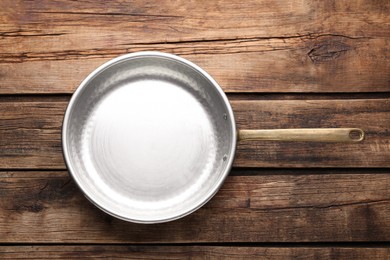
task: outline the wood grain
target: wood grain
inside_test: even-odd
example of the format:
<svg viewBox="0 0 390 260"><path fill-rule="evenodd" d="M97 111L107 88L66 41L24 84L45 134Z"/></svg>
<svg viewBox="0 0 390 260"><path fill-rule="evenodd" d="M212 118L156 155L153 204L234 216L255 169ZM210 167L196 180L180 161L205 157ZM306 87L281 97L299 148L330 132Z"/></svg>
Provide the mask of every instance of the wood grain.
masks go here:
<svg viewBox="0 0 390 260"><path fill-rule="evenodd" d="M359 248L337 247L254 247L214 246L140 246L132 245L126 246L100 245L86 246L80 245L78 246L22 246L18 247L6 246L0 247L0 255L1 259L18 259L26 257L30 259L77 259L123 258L128 259L231 259L273 259L277 260L300 259L349 259L361 260L372 259L386 259L390 253L390 248L375 248L365 247Z"/></svg>
<svg viewBox="0 0 390 260"><path fill-rule="evenodd" d="M362 100L253 100L249 101L235 100L231 102L234 110L238 129L304 128L327 127L360 127L366 132L366 139L360 143L326 143L304 142L284 143L268 141L251 141L238 143L237 151L234 166L241 167L390 167L390 133L388 129L390 122L390 99L376 99ZM0 168L7 169L64 169L61 144L61 126L67 102L2 102L0 106L0 137Z"/></svg>
<svg viewBox="0 0 390 260"><path fill-rule="evenodd" d="M118 55L130 52L146 50L156 50L178 54L195 62L205 69L219 82L226 92L390 92L390 76L389 49L390 33L389 2L385 0L373 1L284 1L279 3L267 0L247 1L243 4L233 0L223 1L178 1L173 4L169 1L133 1L129 3L117 0L109 3L102 1L23 1L5 0L0 3L0 93L6 94L25 93L72 93L81 81L100 64Z"/></svg>
<svg viewBox="0 0 390 260"><path fill-rule="evenodd" d="M54 0L0 0L0 244L0 259L73 259L96 258L157 259L307 259L388 259L390 254L390 177L390 1L304 0L273 1L269 0L161 1L142 0L80 1ZM230 96L239 129L256 129L322 127L360 127L366 131L366 140L359 144L284 143L272 142L243 142L238 145L234 167L222 188L210 202L193 214L175 222L155 225L140 225L124 222L105 214L88 201L64 169L61 144L61 123L70 95L89 73L104 62L124 53L153 50L174 53L195 62L211 74Z"/></svg>
<svg viewBox="0 0 390 260"><path fill-rule="evenodd" d="M67 104L66 102L8 102L4 103L0 103L0 137L0 157L1 159L0 168L64 168L61 143L61 127L65 109Z"/></svg>
<svg viewBox="0 0 390 260"><path fill-rule="evenodd" d="M389 174L380 172L375 174L358 173L332 174L332 172L319 174L315 172L300 174L299 171L274 174L271 170L266 174L246 176L236 176L246 173L234 169L234 176L230 176L215 197L198 211L180 220L164 224L146 225L134 224L118 220L104 213L89 202L65 172L2 172L0 179L0 242L89 243L133 243L236 242L277 242L386 241L390 240L390 219L386 216L390 215L390 181Z"/></svg>

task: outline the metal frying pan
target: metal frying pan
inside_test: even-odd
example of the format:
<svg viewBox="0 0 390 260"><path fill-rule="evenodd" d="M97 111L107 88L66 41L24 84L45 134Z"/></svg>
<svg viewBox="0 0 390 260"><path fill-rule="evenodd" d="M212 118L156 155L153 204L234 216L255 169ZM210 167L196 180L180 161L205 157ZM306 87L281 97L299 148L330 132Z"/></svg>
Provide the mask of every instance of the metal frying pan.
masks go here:
<svg viewBox="0 0 390 260"><path fill-rule="evenodd" d="M83 81L72 97L65 114L62 135L64 157L70 173L87 198L102 210L120 219L138 223L157 223L171 221L187 215L204 205L219 189L231 169L235 153L237 140L327 141L357 142L363 140L364 134L362 130L354 128L322 129L241 130L237 133L233 112L226 96L214 79L195 64L174 55L157 52L140 52L119 57L108 62L98 68Z"/></svg>

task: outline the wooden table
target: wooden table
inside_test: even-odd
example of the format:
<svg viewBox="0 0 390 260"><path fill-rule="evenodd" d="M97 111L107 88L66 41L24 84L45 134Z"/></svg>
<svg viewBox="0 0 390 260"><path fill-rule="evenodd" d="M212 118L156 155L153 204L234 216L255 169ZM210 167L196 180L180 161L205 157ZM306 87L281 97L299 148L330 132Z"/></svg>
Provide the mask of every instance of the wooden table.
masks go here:
<svg viewBox="0 0 390 260"><path fill-rule="evenodd" d="M390 219L390 0L335 1L305 0L271 1L267 0L185 1L129 1L1 0L0 5L0 240L0 258L79 258L83 257L168 258L258 258L285 259L298 257L360 259L389 257ZM66 106L77 85L98 65L121 54L145 50L156 50L177 54L200 65L218 81L230 99L237 118L237 128L256 129L322 127L360 127L366 131L366 140L360 144L249 142L239 144L233 170L220 191L208 204L188 217L166 224L142 225L123 222L103 213L87 201L68 175L62 158L61 141L61 124Z"/></svg>

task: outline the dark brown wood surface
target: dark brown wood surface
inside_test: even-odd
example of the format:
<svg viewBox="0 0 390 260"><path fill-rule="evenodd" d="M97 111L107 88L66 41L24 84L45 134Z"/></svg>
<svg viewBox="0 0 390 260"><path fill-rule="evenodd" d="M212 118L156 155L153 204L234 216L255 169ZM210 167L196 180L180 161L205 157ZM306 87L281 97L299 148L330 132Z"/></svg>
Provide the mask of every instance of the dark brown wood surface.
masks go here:
<svg viewBox="0 0 390 260"><path fill-rule="evenodd" d="M234 169L221 189L213 199L198 211L182 219L168 223L149 225L134 224L115 219L102 212L90 203L81 193L65 171L4 172L0 180L0 205L2 209L0 213L0 242L47 243L53 242L76 243L182 243L263 242L319 242L386 241L390 240L390 179L387 172L377 171L373 173L358 171L347 173L333 172L329 170L318 173L315 169L289 172L288 170L244 170Z"/></svg>
<svg viewBox="0 0 390 260"><path fill-rule="evenodd" d="M0 11L0 93L72 93L83 78L100 64L120 54L144 50L158 50L178 54L197 63L208 71L220 84L226 92L381 92L390 91L390 75L389 52L390 34L389 1L351 1L321 0L287 1L251 0L244 3L235 0L215 1L149 1L99 1L86 0L82 1L50 0L37 1L19 0L2 0Z"/></svg>
<svg viewBox="0 0 390 260"><path fill-rule="evenodd" d="M317 259L321 260L334 259L352 259L356 260L379 259L386 259L390 254L390 249L378 247L355 248L345 247L340 248L336 247L316 247L312 248L304 247L293 248L279 247L243 247L221 246L111 246L100 246L95 245L91 246L36 246L6 247L0 248L0 259L17 259L24 258L27 254L29 259L62 259L66 260L71 259L87 259L91 258L98 259L156 259L255 259L273 259L277 260L302 259Z"/></svg>
<svg viewBox="0 0 390 260"><path fill-rule="evenodd" d="M160 1L139 0L129 1L1 0L0 5L0 259L29 258L33 259L126 258L141 259L214 258L316 259L389 259L390 240L390 1L302 0L272 1L268 0ZM360 144L314 143L241 142L238 146L233 170L222 188L208 204L188 217L170 223L154 225L140 225L120 221L102 212L88 201L68 175L62 158L61 127L64 112L71 95L85 77L99 65L121 54L145 50L156 50L177 54L198 64L212 75L227 93L233 107L238 129L259 129L321 127L361 127L366 133L366 139Z"/></svg>

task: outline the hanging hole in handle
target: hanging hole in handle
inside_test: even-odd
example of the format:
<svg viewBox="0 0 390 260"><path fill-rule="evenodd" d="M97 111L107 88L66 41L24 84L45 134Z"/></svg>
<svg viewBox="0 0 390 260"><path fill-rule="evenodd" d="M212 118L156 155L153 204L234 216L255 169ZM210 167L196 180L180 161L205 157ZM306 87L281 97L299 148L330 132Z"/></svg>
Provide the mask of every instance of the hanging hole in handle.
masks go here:
<svg viewBox="0 0 390 260"><path fill-rule="evenodd" d="M362 130L358 129L352 129L349 133L349 137L354 141L359 141L363 140L364 136L364 132Z"/></svg>

